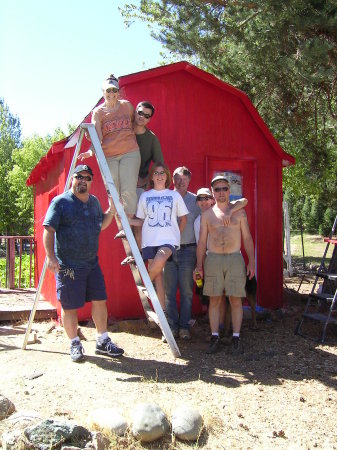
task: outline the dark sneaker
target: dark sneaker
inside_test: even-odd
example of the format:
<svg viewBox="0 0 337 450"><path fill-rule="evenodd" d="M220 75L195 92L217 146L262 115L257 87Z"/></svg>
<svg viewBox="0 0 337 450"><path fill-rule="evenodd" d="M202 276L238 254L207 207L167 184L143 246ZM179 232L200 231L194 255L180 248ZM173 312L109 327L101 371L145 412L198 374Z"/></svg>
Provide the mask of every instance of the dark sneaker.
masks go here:
<svg viewBox="0 0 337 450"><path fill-rule="evenodd" d="M234 337L233 335L232 342L232 346L231 351L232 355L236 356L237 355L243 354L244 352L243 346L240 338L238 337Z"/></svg>
<svg viewBox="0 0 337 450"><path fill-rule="evenodd" d="M186 340L186 341L191 339L190 331L187 329L180 329L179 332L179 337L184 340Z"/></svg>
<svg viewBox="0 0 337 450"><path fill-rule="evenodd" d="M219 350L220 346L220 340L219 336L212 335L211 339L210 344L206 351L207 354L211 354L215 353Z"/></svg>
<svg viewBox="0 0 337 450"><path fill-rule="evenodd" d="M84 350L82 345L80 341L77 342L73 343L72 343L70 348L70 352L71 360L74 362L79 362L84 360Z"/></svg>
<svg viewBox="0 0 337 450"><path fill-rule="evenodd" d="M124 350L120 348L115 344L112 342L110 338L107 338L104 342L100 344L96 341L96 348L95 353L98 354L102 354L113 357L117 357L123 355L124 351Z"/></svg>

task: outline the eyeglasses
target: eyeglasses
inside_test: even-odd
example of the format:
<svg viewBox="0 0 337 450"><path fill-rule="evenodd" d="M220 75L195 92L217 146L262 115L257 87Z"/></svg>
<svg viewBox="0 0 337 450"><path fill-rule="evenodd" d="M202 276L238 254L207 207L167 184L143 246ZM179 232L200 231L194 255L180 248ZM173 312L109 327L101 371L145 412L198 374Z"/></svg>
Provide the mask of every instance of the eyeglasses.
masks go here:
<svg viewBox="0 0 337 450"><path fill-rule="evenodd" d="M215 193L216 192L218 193L222 191L224 192L227 192L229 189L230 188L226 186L224 187L218 187L213 189Z"/></svg>
<svg viewBox="0 0 337 450"><path fill-rule="evenodd" d="M114 88L107 88L106 91L108 93L117 93L119 90L120 89Z"/></svg>
<svg viewBox="0 0 337 450"><path fill-rule="evenodd" d="M91 176L75 175L74 177L79 180L85 180L89 182L92 181L92 177Z"/></svg>
<svg viewBox="0 0 337 450"><path fill-rule="evenodd" d="M161 172L157 171L154 171L153 174L156 175L164 175L165 173L165 171L159 171Z"/></svg>
<svg viewBox="0 0 337 450"><path fill-rule="evenodd" d="M214 199L211 197L206 197L207 196L203 197L197 197L197 201L202 201L200 202L210 200Z"/></svg>
<svg viewBox="0 0 337 450"><path fill-rule="evenodd" d="M145 118L146 119L148 119L152 117L152 115L144 113L142 110L138 110L137 113L138 115Z"/></svg>

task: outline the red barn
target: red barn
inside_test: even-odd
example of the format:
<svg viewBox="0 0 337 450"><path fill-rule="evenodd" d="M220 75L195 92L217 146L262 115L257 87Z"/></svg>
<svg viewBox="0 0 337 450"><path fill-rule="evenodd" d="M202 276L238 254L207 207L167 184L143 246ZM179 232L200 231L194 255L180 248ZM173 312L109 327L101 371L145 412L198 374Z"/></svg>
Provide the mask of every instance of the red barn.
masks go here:
<svg viewBox="0 0 337 450"><path fill-rule="evenodd" d="M172 172L177 166L185 165L192 171L192 178L189 190L195 192L198 188L210 185L210 181L218 172L225 173L230 178L232 195L248 197L247 213L256 251L256 268L258 283L258 302L260 306L270 308L282 308L283 264L282 231L283 227L282 202L282 168L295 163L294 158L283 151L246 95L230 85L186 62L181 62L120 77L121 94L135 105L140 101L147 100L155 105L156 113L149 126L160 139L165 160ZM75 135L55 143L32 171L26 185L34 185L34 207L36 250L36 276L40 276L45 256L42 241L42 224L48 205L54 196L63 192L79 131ZM143 311L130 270L120 264L125 255L122 243L113 239L118 227L114 224L101 234L100 241L99 258L107 286L109 316L117 319L143 317ZM43 296L56 306L55 279L48 271L41 291ZM104 210L108 205L105 189L101 177L96 176L92 191L100 200ZM86 160L98 176L99 171L95 158ZM86 305L79 315L80 319L88 318L90 309ZM84 143L81 151L85 151L90 144ZM90 114L83 120L90 123ZM194 303L198 305L197 298Z"/></svg>

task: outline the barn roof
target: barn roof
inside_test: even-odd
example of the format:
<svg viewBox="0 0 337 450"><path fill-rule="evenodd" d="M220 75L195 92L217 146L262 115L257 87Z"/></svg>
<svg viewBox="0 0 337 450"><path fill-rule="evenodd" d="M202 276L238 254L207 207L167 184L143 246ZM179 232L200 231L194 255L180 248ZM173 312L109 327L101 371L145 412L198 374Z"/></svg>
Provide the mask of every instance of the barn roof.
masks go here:
<svg viewBox="0 0 337 450"><path fill-rule="evenodd" d="M129 85L145 80L181 71L185 71L194 76L216 87L237 97L243 104L271 146L281 159L284 167L295 164L295 158L284 151L274 137L245 93L212 75L187 62L180 62L154 68L120 77L119 82L121 87ZM54 165L55 161L61 157L66 148L75 147L80 131L79 125L76 130L71 135L64 139L53 144L47 153L39 162L32 171L26 182L27 186L35 184L48 173L49 169ZM91 114L91 110L81 122L90 122ZM102 101L101 98L94 107Z"/></svg>

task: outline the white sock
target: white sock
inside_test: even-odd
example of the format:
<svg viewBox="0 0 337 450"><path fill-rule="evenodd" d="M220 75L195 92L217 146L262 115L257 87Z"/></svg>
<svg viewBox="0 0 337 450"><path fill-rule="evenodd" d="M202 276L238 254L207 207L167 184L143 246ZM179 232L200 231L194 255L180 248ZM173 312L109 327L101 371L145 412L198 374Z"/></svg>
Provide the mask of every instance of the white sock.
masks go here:
<svg viewBox="0 0 337 450"><path fill-rule="evenodd" d="M240 333L233 333L233 337L238 337L239 338L240 337Z"/></svg>
<svg viewBox="0 0 337 450"><path fill-rule="evenodd" d="M99 335L97 335L97 341L100 345L101 344L108 338L108 332L105 332Z"/></svg>
<svg viewBox="0 0 337 450"><path fill-rule="evenodd" d="M219 333L212 333L212 337L213 336L219 337Z"/></svg>
<svg viewBox="0 0 337 450"><path fill-rule="evenodd" d="M71 344L79 343L80 342L80 338L77 336L71 340Z"/></svg>

